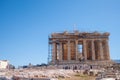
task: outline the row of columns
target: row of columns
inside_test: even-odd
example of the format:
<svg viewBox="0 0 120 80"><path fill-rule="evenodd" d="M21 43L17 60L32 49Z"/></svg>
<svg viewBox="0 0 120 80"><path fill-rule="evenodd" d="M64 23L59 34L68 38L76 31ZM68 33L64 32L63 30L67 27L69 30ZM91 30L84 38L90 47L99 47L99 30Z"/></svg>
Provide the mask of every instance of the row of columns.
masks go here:
<svg viewBox="0 0 120 80"><path fill-rule="evenodd" d="M109 47L108 42L106 39L105 42L104 47L103 47L102 40L99 40L98 43L99 54L98 52L96 56L95 50L95 47L96 43L95 45L95 40L91 40L90 43L91 41L91 48L92 60L96 60L96 57L98 54L100 58L100 60L104 60L104 54L106 54L107 58L108 61L110 59L109 52ZM84 47L82 49L83 53L82 51L84 59L84 60L88 60L87 57L88 57L87 54L87 40L83 40L83 42L82 46ZM53 49L52 56L52 60L55 61L58 55L57 54L56 47L56 43L53 43ZM68 54L67 52L67 58L69 62L71 59L71 52L70 41L69 39L67 43L68 47L67 45L68 49L67 47L68 52L67 50ZM59 61L62 61L63 59L62 43L63 42L60 42L59 47ZM78 53L79 55L78 50L78 40L76 40L75 43L75 48L76 56L75 54L76 60L78 60ZM106 52L104 53L103 54L103 50ZM106 49L102 49L104 48Z"/></svg>
<svg viewBox="0 0 120 80"><path fill-rule="evenodd" d="M96 60L96 55L98 57L100 58L98 59L97 60L110 60L109 49L108 41L106 40L104 40L105 42L103 45L102 40L91 40L91 50L92 60ZM87 40L83 40L83 50L84 60L87 60ZM97 49L98 53L95 53L95 48L96 50L95 45L99 45L97 46L98 48ZM99 44L95 44L95 41L99 42L97 43Z"/></svg>

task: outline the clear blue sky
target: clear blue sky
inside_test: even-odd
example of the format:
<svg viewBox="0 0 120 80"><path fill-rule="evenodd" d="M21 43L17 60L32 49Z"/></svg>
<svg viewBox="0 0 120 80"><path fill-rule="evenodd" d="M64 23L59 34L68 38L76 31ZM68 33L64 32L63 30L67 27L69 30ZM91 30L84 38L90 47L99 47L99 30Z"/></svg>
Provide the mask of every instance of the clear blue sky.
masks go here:
<svg viewBox="0 0 120 80"><path fill-rule="evenodd" d="M106 32L110 32L110 39L109 44L110 42L110 47L111 59L120 59L120 8L120 0L0 0L0 58L1 60L6 59L10 61L10 63L16 66L21 65L25 65L30 63L35 64L47 63L48 51L48 35L52 33L53 32L61 32L66 30L71 31L73 31L73 25L76 24L76 28L80 31L95 31Z"/></svg>

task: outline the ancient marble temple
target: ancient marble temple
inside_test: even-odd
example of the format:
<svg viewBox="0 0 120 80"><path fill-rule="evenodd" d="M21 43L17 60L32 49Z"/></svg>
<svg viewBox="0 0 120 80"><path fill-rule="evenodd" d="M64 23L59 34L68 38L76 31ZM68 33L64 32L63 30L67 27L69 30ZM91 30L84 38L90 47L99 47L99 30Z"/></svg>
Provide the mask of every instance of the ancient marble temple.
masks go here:
<svg viewBox="0 0 120 80"><path fill-rule="evenodd" d="M97 32L80 32L76 30L77 31L72 32L68 32L66 31L62 33L55 33L51 34L51 36L49 38L49 62L51 62L52 64L56 64L73 63L78 63L86 61L109 61L110 59L109 46L109 41L108 43L109 38L109 35L111 35L107 32L103 33Z"/></svg>

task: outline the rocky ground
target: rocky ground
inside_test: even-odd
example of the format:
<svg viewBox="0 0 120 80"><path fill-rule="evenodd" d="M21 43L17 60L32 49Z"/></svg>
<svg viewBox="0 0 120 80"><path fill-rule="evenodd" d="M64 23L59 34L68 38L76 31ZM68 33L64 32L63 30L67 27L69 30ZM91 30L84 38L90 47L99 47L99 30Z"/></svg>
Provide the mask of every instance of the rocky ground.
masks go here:
<svg viewBox="0 0 120 80"><path fill-rule="evenodd" d="M30 68L28 69L21 69L7 70L0 70L0 75L1 77L5 77L6 79L11 80L13 77L19 80L18 78L25 78L36 79L34 78L38 79L38 78L40 79L41 78L53 80L95 80L96 69L95 71L94 69L94 74L93 72L91 76L88 72L81 70L71 70L57 69L43 69L39 68L35 69L34 68Z"/></svg>
<svg viewBox="0 0 120 80"><path fill-rule="evenodd" d="M52 66L53 67L47 67L49 68L43 67L27 68L13 69L6 69L6 70L4 69L0 70L0 77L3 77L1 78L0 79L1 80L13 80L14 77L14 80L116 80L116 79L120 80L120 65L116 64L118 65L116 65L110 67L108 66L103 68L95 69L90 69L86 70L86 69L79 70L65 69L67 70L63 69L59 69ZM3 78L5 79L2 79ZM108 78L110 79L107 79Z"/></svg>

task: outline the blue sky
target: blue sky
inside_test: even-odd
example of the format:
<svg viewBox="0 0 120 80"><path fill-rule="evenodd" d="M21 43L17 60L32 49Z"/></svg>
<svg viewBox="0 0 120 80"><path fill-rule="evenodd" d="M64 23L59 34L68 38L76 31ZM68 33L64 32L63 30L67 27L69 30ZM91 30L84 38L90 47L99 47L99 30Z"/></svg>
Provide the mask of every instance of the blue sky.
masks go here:
<svg viewBox="0 0 120 80"><path fill-rule="evenodd" d="M120 0L0 0L0 58L1 60L6 59L10 61L10 63L16 66L21 65L25 65L30 63L35 64L47 63L48 51L48 35L49 35L53 32L62 32L66 30L69 31L73 31L74 29L74 24L76 24L76 28L80 31L89 31L87 32L93 31L106 32L110 32L110 37L109 41L110 47L110 51L111 59L120 59L119 48L120 42L120 36L119 38L120 32Z"/></svg>

